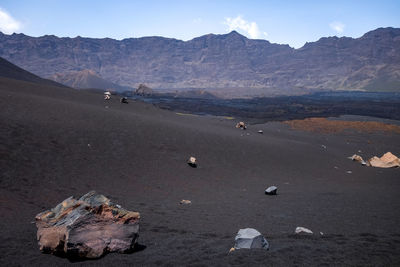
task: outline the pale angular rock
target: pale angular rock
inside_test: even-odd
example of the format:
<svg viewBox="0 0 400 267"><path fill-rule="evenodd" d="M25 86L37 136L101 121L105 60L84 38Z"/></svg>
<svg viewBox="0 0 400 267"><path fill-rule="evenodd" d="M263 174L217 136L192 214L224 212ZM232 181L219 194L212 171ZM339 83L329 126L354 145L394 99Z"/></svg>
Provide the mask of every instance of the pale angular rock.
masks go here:
<svg viewBox="0 0 400 267"><path fill-rule="evenodd" d="M304 227L296 227L295 232L297 234L313 234L313 232L311 230Z"/></svg>
<svg viewBox="0 0 400 267"><path fill-rule="evenodd" d="M350 159L354 161L360 162L363 166L364 165L381 168L391 168L400 167L400 159L396 156L391 153L392 152L388 152L383 155L383 156L379 158L380 157L375 156L371 158L367 161L364 161L362 157L358 155L354 154Z"/></svg>
<svg viewBox="0 0 400 267"><path fill-rule="evenodd" d="M235 242L234 249L245 249L262 248L268 250L269 248L269 243L261 233L255 229L251 228L247 228L243 229L240 229L237 234L235 238Z"/></svg>
<svg viewBox="0 0 400 267"><path fill-rule="evenodd" d="M363 159L362 157L356 154L355 154L351 157L349 158L352 159L354 161L356 161L362 164L363 165L367 165L367 164Z"/></svg>
<svg viewBox="0 0 400 267"><path fill-rule="evenodd" d="M265 194L270 195L276 195L277 193L277 189L279 189L275 186L271 186L269 187L265 190Z"/></svg>
<svg viewBox="0 0 400 267"><path fill-rule="evenodd" d="M122 253L131 251L137 242L139 231L139 225L140 213L128 211L113 203L107 197L92 191L77 199L72 197L68 198L59 204L54 208L43 212L36 215L37 237L41 251L69 257L88 258L98 258L109 252L118 252Z"/></svg>
<svg viewBox="0 0 400 267"><path fill-rule="evenodd" d="M368 160L368 162L370 165L370 166L382 168L389 168L400 167L400 159L394 155L390 152L388 152L383 155L383 156L379 158L375 156L372 158Z"/></svg>

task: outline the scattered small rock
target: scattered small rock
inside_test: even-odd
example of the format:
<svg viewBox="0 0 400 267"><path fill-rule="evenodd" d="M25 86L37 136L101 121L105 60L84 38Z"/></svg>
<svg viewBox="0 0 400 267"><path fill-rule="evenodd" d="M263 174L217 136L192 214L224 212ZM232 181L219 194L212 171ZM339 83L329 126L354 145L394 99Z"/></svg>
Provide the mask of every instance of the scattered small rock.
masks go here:
<svg viewBox="0 0 400 267"><path fill-rule="evenodd" d="M197 166L197 162L196 158L191 156L188 160L188 165L194 168L198 167Z"/></svg>
<svg viewBox="0 0 400 267"><path fill-rule="evenodd" d="M313 234L313 232L311 230L304 227L296 227L295 232L297 234Z"/></svg>
<svg viewBox="0 0 400 267"><path fill-rule="evenodd" d="M277 193L277 187L275 186L271 186L269 187L265 190L265 194L270 195L276 195Z"/></svg>
<svg viewBox="0 0 400 267"><path fill-rule="evenodd" d="M346 171L346 173L351 174L353 172L351 171Z"/></svg>
<svg viewBox="0 0 400 267"><path fill-rule="evenodd" d="M259 130L258 132L259 134L263 134L263 130Z"/></svg>
<svg viewBox="0 0 400 267"><path fill-rule="evenodd" d="M107 92L104 92L104 100L110 100L111 98L111 93L109 91L105 91Z"/></svg>
<svg viewBox="0 0 400 267"><path fill-rule="evenodd" d="M324 149L328 148L324 145L322 145L320 146Z"/></svg>
<svg viewBox="0 0 400 267"><path fill-rule="evenodd" d="M240 121L242 122L238 122L236 125L236 128L239 128L245 130L247 129L247 127L244 122Z"/></svg>
<svg viewBox="0 0 400 267"><path fill-rule="evenodd" d="M363 165L367 165L367 162L364 161L362 157L356 154L352 155L354 156L349 157L351 160L359 162Z"/></svg>
<svg viewBox="0 0 400 267"><path fill-rule="evenodd" d="M184 200L184 199L180 201L180 205L181 204L187 205L192 203L191 202L190 200Z"/></svg>

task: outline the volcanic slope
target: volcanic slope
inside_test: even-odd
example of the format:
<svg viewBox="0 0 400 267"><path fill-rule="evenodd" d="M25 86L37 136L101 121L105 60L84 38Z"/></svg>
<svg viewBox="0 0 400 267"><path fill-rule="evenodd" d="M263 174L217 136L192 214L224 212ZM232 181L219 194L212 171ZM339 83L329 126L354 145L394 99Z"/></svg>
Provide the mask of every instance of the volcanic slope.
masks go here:
<svg viewBox="0 0 400 267"><path fill-rule="evenodd" d="M38 84L48 85L53 86L65 87L65 86L51 80L44 79L29 72L23 69L0 57L0 77L23 81L32 82Z"/></svg>
<svg viewBox="0 0 400 267"><path fill-rule="evenodd" d="M328 135L295 131L280 123L252 125L245 131L234 128L235 121L219 117L203 117L160 110L148 104L133 101L122 105L116 97L106 102L101 95L71 89L20 81L1 77L0 82L0 168L1 172L0 187L0 252L0 265L66 265L69 259L40 253L36 238L35 215L54 206L71 195L78 196L93 190L105 195L129 210L141 212L141 226L139 242L144 249L131 254L110 254L98 260L76 263L80 265L158 265L162 264L181 265L315 265L327 264L334 265L400 265L400 232L398 226L400 211L398 169L377 169L364 167L346 158L361 149L365 155L380 155L387 151L400 155L400 135L351 133ZM252 227L264 234L271 246L271 250L241 250L228 254L238 229ZM314 236L298 237L293 234L296 226L303 226L314 230ZM264 189L272 184L278 186L278 196L265 196ZM197 157L199 164L197 168L192 168L185 163L189 156ZM182 199L191 200L191 205L178 205ZM265 134L256 134L260 128Z"/></svg>

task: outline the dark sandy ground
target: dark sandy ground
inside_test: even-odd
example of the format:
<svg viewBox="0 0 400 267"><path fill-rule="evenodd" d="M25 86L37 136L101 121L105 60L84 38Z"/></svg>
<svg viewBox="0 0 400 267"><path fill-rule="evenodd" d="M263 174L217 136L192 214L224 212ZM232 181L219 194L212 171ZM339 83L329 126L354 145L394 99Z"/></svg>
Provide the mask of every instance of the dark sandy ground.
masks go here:
<svg viewBox="0 0 400 267"><path fill-rule="evenodd" d="M334 134L313 133L293 130L281 123L252 124L247 131L234 129L235 121L214 117L185 116L158 109L150 105L138 102L122 104L115 98L106 102L99 95L60 88L42 86L0 78L0 85L0 215L0 266L60 266L67 265L120 266L124 265L211 266L241 265L245 266L338 265L400 265L400 169L380 169L365 167L346 158L357 153L367 158L390 151L400 156L400 134L379 132L361 133L350 131ZM35 214L54 206L71 195L80 196L90 190L96 190L128 209L141 212L140 244L146 249L130 254L109 254L98 260L76 262L40 252L36 240ZM271 246L270 250L241 250L228 254L238 229L252 227L264 234ZM293 234L296 226L303 226L315 231L313 236L297 236ZM278 186L278 196L266 196L263 191L270 185ZM189 156L196 156L200 166L195 169L188 166L185 162ZM178 205L181 199L192 200L192 205ZM263 135L255 133L260 129L264 131Z"/></svg>

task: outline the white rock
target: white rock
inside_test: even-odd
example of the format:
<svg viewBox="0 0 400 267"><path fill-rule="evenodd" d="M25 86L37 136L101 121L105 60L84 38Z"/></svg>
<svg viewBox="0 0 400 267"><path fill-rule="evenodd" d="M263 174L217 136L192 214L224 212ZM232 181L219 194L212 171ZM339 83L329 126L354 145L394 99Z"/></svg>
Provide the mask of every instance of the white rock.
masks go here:
<svg viewBox="0 0 400 267"><path fill-rule="evenodd" d="M297 234L305 233L306 234L313 234L313 232L309 229L302 227L296 227L295 232Z"/></svg>

